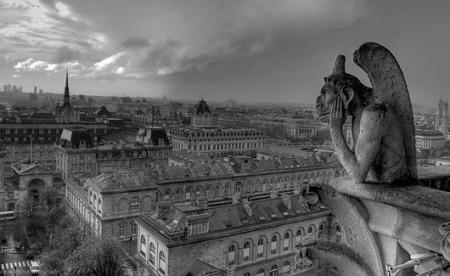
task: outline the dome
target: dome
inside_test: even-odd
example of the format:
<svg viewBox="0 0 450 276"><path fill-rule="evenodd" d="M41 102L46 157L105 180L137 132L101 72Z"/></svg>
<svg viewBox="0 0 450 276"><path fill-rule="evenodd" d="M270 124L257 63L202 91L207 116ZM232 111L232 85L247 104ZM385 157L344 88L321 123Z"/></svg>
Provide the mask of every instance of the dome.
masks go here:
<svg viewBox="0 0 450 276"><path fill-rule="evenodd" d="M199 102L198 104L196 113L197 115L207 113L211 113L211 112L205 100L202 98Z"/></svg>

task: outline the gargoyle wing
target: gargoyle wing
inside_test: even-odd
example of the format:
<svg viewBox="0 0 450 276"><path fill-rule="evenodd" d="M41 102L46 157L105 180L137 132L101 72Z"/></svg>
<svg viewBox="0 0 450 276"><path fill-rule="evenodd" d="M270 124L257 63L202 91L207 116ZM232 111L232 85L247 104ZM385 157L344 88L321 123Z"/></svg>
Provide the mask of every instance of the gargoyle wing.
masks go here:
<svg viewBox="0 0 450 276"><path fill-rule="evenodd" d="M392 53L382 45L373 42L369 42L362 45L354 53L354 62L363 70L367 73L373 88L374 97L377 103L383 103L391 107L399 121L404 141L407 166L410 178L417 179L416 155L415 134L415 130L413 114L411 102L405 79L401 69L398 63Z"/></svg>

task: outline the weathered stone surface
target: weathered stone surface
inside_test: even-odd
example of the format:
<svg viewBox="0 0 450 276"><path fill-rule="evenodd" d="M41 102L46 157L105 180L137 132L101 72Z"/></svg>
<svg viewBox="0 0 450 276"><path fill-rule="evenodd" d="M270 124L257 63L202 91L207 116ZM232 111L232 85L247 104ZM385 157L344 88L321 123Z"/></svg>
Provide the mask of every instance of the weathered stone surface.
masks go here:
<svg viewBox="0 0 450 276"><path fill-rule="evenodd" d="M336 193L333 189L323 187L324 192L320 193L320 197L325 204L331 209L334 215L341 225L344 232L345 238L344 242L348 245L348 249L353 251L355 255L359 255L371 269L371 275L381 276L384 275L384 268L380 252L377 243L371 230L367 222L369 219L369 215L363 205L356 199L340 193Z"/></svg>
<svg viewBox="0 0 450 276"><path fill-rule="evenodd" d="M338 159L355 183L361 183L367 181L388 184L400 184L411 183L417 180L417 173L415 155L415 142L413 113L407 87L400 67L392 54L384 47L378 44L370 42L362 45L354 54L354 62L366 72L374 88L365 87L355 76L345 73L345 57L341 55L337 58L333 73L325 79L325 84L321 90L321 94L317 99L317 113L323 119L329 119L330 132ZM352 150L345 141L342 128L347 116L352 116L352 136L355 146Z"/></svg>
<svg viewBox="0 0 450 276"><path fill-rule="evenodd" d="M330 185L338 192L362 199L367 199L388 204L394 206L406 209L415 212L424 216L436 217L446 220L444 221L450 220L450 193L437 190L426 187L416 185L406 186L395 186L364 183L354 183L350 177L341 177L330 181Z"/></svg>
<svg viewBox="0 0 450 276"><path fill-rule="evenodd" d="M322 259L326 259L329 265L328 269L332 269L335 268L340 274L338 275L353 275L370 276L377 275L372 272L369 266L365 261L365 260L355 253L355 251L343 244L339 243L330 242L324 241L316 241L314 245L309 248L312 257Z"/></svg>
<svg viewBox="0 0 450 276"><path fill-rule="evenodd" d="M444 236L441 243L441 251L446 260L450 262L450 222L445 222L447 223L443 223L439 228L439 230L440 234Z"/></svg>

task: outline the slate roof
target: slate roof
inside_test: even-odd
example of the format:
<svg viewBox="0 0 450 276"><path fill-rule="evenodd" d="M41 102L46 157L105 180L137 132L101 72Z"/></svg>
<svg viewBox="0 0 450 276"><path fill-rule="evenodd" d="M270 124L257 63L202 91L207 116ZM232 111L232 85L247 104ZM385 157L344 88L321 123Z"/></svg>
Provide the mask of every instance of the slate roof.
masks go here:
<svg viewBox="0 0 450 276"><path fill-rule="evenodd" d="M79 127L74 127L76 128L71 128L69 129L67 128L62 131L60 138L60 143L63 147L78 148L80 147L81 140L82 141L86 142L85 143L86 148L92 148L94 145L93 139L90 131L87 129Z"/></svg>
<svg viewBox="0 0 450 276"><path fill-rule="evenodd" d="M302 202L300 195L294 195L290 197L290 208L285 198L273 198L251 202L247 204L241 203L216 207L199 207L198 203L190 203L198 209L192 210L183 210L174 205L167 211L161 214L158 218L145 215L139 217L140 222L153 227L161 234L170 240L174 236L184 232L187 227L187 221L194 211L196 217L203 215L209 220L209 232L202 233L189 236L186 232L182 239L195 238L205 234L210 234L216 232L223 233L230 230L248 226L253 226L276 221L283 221L283 219L303 216L329 210L320 201L315 204L309 206L309 211Z"/></svg>
<svg viewBox="0 0 450 276"><path fill-rule="evenodd" d="M201 260L197 259L195 259L192 263L187 266L179 275L185 275L206 276L219 276L226 275L224 271L209 264Z"/></svg>
<svg viewBox="0 0 450 276"><path fill-rule="evenodd" d="M138 171L124 170L122 171L118 171L103 173L99 175L88 180L98 186L101 190L105 191L112 190L133 188L140 187L156 187L152 179L148 177L145 173L138 173Z"/></svg>

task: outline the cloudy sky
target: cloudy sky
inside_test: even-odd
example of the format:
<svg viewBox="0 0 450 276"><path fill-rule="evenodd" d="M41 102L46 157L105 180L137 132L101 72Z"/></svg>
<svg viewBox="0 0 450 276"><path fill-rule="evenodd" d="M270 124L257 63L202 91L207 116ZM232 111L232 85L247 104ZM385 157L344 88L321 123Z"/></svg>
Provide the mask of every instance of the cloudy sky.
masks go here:
<svg viewBox="0 0 450 276"><path fill-rule="evenodd" d="M197 99L203 96L207 99L222 100L230 99L265 102L313 102L325 75L329 74L336 55L342 53L349 57L360 44L367 41L376 41L388 47L396 56L404 71L413 101L433 105L442 97L450 98L448 83L450 76L450 1L390 0L371 1L366 0L96 0L0 0L0 84L11 83L23 86L26 91L31 91L34 84L46 91L63 92L64 68L68 65L71 76L71 91L76 94L119 95ZM367 79L355 65L349 63L346 68L367 83Z"/></svg>

